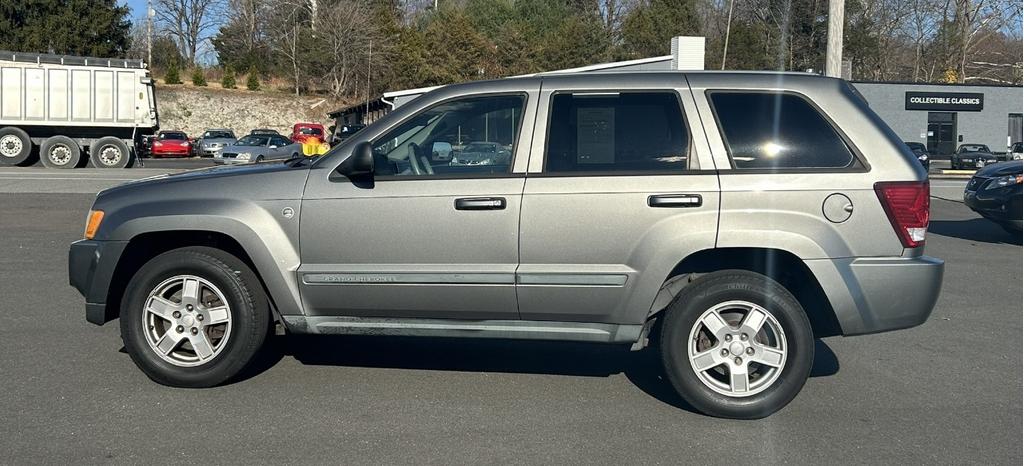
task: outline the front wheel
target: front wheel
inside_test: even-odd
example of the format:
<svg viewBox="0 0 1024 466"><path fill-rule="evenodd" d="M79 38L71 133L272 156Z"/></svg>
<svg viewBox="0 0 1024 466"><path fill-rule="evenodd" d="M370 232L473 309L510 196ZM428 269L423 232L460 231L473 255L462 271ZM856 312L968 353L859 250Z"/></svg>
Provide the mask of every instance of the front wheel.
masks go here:
<svg viewBox="0 0 1024 466"><path fill-rule="evenodd" d="M686 287L667 309L661 337L661 356L668 378L681 397L701 412L718 417L745 419L763 418L786 406L800 391L809 375L813 359L814 341L810 324L800 304L789 291L769 277L747 271L729 270L703 275Z"/></svg>
<svg viewBox="0 0 1024 466"><path fill-rule="evenodd" d="M244 263L233 256L217 249L202 247L189 247L166 252L147 262L131 279L121 306L121 333L125 348L137 366L154 381L169 386L197 388L218 385L239 374L253 359L264 342L269 326L269 307L256 276Z"/></svg>

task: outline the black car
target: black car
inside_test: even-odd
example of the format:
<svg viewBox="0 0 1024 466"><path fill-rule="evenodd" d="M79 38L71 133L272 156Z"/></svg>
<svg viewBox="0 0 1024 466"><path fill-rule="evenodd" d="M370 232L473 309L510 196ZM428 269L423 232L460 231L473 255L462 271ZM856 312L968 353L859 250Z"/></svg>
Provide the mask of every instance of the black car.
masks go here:
<svg viewBox="0 0 1024 466"><path fill-rule="evenodd" d="M252 129L249 134L252 135L281 135L277 130L271 129L262 128Z"/></svg>
<svg viewBox="0 0 1024 466"><path fill-rule="evenodd" d="M981 144L962 144L951 157L951 168L955 170L966 170L979 169L991 164L999 162L997 156L992 153L988 146Z"/></svg>
<svg viewBox="0 0 1024 466"><path fill-rule="evenodd" d="M925 145L919 142L904 142L917 158L925 169L928 170L930 166L929 154L927 149Z"/></svg>
<svg viewBox="0 0 1024 466"><path fill-rule="evenodd" d="M353 124L351 125L343 125L339 127L331 126L332 139L331 143L332 145L337 144L346 140L366 126L361 124Z"/></svg>
<svg viewBox="0 0 1024 466"><path fill-rule="evenodd" d="M1022 230L1022 160L1016 160L991 165L979 170L968 183L964 193L964 201L967 206L982 216L998 224L1008 231L1014 234L1020 234Z"/></svg>

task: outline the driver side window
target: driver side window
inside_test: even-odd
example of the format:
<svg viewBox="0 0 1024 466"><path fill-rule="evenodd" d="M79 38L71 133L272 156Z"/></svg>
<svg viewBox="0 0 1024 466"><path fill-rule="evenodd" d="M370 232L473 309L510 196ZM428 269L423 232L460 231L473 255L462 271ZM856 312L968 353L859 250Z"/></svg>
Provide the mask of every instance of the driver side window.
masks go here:
<svg viewBox="0 0 1024 466"><path fill-rule="evenodd" d="M519 95L497 95L453 100L438 104L423 111L381 136L372 143L376 176L433 176L492 175L509 173L526 97Z"/></svg>

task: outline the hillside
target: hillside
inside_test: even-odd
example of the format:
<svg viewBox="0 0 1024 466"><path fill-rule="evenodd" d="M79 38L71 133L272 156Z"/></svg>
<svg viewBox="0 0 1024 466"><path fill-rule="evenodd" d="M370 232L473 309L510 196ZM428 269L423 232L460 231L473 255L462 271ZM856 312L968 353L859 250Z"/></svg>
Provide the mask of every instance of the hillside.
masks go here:
<svg viewBox="0 0 1024 466"><path fill-rule="evenodd" d="M232 90L210 87L201 88L188 85L157 85L156 94L161 130L182 130L190 135L198 135L206 128L231 128L240 136L255 128L269 128L277 130L288 135L294 122L316 122L331 125L327 113L340 107L341 103L313 96L296 96L284 93L263 91L255 92L242 89Z"/></svg>

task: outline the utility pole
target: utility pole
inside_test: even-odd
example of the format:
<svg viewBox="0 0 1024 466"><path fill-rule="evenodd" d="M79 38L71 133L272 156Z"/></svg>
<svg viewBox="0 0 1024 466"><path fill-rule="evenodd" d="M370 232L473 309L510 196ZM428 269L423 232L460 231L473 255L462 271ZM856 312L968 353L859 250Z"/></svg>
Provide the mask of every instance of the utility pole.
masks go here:
<svg viewBox="0 0 1024 466"><path fill-rule="evenodd" d="M724 42L723 54L721 64L721 70L725 69L726 60L728 51L729 40L731 27L731 21L733 13L734 0L730 0L729 3L726 32Z"/></svg>
<svg viewBox="0 0 1024 466"><path fill-rule="evenodd" d="M152 69L152 19L155 15L155 12L152 7L152 0L147 0L147 66Z"/></svg>
<svg viewBox="0 0 1024 466"><path fill-rule="evenodd" d="M831 77L841 77L842 69L843 32L844 18L844 0L829 0L826 60L825 75Z"/></svg>
<svg viewBox="0 0 1024 466"><path fill-rule="evenodd" d="M369 109L371 97L371 76L372 54L372 45L373 41L372 38L369 41L369 49L367 67L367 85L366 104L366 108L363 121L364 124L369 124Z"/></svg>

